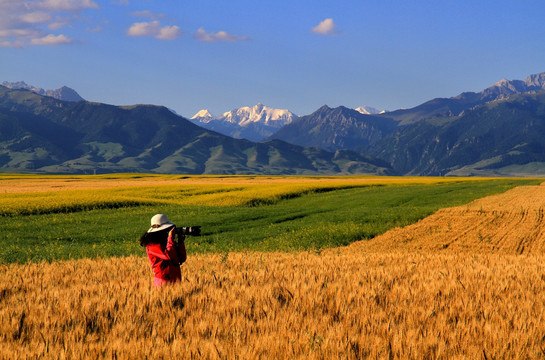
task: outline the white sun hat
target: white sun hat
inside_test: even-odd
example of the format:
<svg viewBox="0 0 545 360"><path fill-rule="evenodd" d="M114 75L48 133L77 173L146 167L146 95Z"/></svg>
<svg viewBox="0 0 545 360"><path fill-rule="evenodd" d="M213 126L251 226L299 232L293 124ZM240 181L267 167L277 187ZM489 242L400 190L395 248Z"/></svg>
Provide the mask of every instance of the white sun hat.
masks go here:
<svg viewBox="0 0 545 360"><path fill-rule="evenodd" d="M159 231L175 225L172 223L170 223L166 215L162 214L155 214L151 219L151 227L148 231L148 233L153 232Z"/></svg>

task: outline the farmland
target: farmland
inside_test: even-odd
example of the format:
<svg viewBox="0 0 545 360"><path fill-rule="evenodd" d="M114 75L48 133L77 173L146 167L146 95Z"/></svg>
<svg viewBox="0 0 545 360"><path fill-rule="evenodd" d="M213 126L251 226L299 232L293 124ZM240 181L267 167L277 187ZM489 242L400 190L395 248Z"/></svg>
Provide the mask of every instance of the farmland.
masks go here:
<svg viewBox="0 0 545 360"><path fill-rule="evenodd" d="M0 239L0 261L4 263L113 256L141 255L142 251L136 239L148 229L151 216L156 213L164 213L179 226L202 225L203 237L187 239L189 253L223 252L248 250L267 251L288 251L317 249L347 245L354 241L371 238L392 228L411 224L443 207L460 205L480 197L504 191L516 185L536 184L539 180L501 179L415 178L381 177L262 177L240 176L217 177L203 176L147 176L128 175L88 177L4 176L0 181L0 213L0 227L2 231Z"/></svg>
<svg viewBox="0 0 545 360"><path fill-rule="evenodd" d="M515 358L542 359L545 353L545 286L543 201L545 194L539 180L488 179L394 178L228 178L225 182L212 178L192 178L191 200L172 195L188 184L151 184L132 184L143 179L116 179L123 184L103 186L78 184L73 196L81 203L89 194L106 193L111 204L125 197L140 201L117 207L106 205L102 196L80 208L53 208L41 203L12 205L10 212L2 217L3 264L0 268L0 356L6 358L168 358L329 358L354 359L365 358ZM147 228L149 215L161 209L180 211L184 215L173 215L173 221L191 223L202 220L210 235L188 239L189 258L182 268L182 283L159 290L153 289L150 268L141 248L132 247L139 233ZM44 252L51 251L44 238L73 252L51 252L46 262L22 249L5 251L16 238L21 244ZM6 193L30 198L51 193L47 185L39 190ZM66 236L58 233L65 226L71 230L71 241L48 238ZM75 247L94 247L94 253L77 253ZM199 204L210 195L218 196L208 205ZM139 230L131 232L126 229L134 220ZM125 246L126 253L119 255L112 250ZM112 228L122 228L118 233L109 234ZM58 193L74 191L68 186ZM28 228L32 236L20 235ZM158 203L153 191L163 197Z"/></svg>
<svg viewBox="0 0 545 360"><path fill-rule="evenodd" d="M476 200L466 205L443 209L415 224L402 228L398 228L374 239L366 246L385 249L392 248L408 250L415 249L430 251L449 249L459 251L464 251L509 254L523 254L540 255L545 253L545 186L521 186L504 193Z"/></svg>
<svg viewBox="0 0 545 360"><path fill-rule="evenodd" d="M182 284L156 291L152 288L147 258L132 257L2 266L0 274L0 342L5 358L163 358L175 356L183 358L239 358L246 359L269 358L484 358L521 358L538 359L543 357L543 338L545 334L545 268L542 257L528 256L408 252L371 252L360 248L353 250L327 250L322 252L272 253L248 252L191 256L183 267Z"/></svg>

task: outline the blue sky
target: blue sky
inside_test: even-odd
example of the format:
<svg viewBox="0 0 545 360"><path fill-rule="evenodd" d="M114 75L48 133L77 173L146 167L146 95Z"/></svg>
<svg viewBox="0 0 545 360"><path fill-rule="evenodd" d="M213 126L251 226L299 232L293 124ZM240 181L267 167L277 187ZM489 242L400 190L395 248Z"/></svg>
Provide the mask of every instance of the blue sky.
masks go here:
<svg viewBox="0 0 545 360"><path fill-rule="evenodd" d="M528 75L545 71L545 1L464 0L422 1L366 0L358 1L313 1L283 0L270 1L186 0L0 0L0 81L23 81L42 88L54 89L64 85L74 88L87 100L119 105L142 103L164 105L189 118L203 107L216 114L260 102L268 106L290 110L300 115L307 115L323 105L355 107L365 105L388 110L411 107L436 97L450 97L465 91L479 91L502 79L523 79Z"/></svg>

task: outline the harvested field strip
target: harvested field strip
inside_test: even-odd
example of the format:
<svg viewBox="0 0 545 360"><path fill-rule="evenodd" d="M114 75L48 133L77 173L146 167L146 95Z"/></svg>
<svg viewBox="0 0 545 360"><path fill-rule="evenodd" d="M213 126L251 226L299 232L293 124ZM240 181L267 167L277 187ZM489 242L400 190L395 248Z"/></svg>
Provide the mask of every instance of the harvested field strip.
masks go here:
<svg viewBox="0 0 545 360"><path fill-rule="evenodd" d="M168 358L239 358L243 359L288 358L330 359L389 358L419 359L426 358L512 358L539 359L543 357L543 339L545 335L545 269L543 256L526 256L429 252L372 252L352 247L348 250L334 249L321 252L277 253L233 253L191 256L182 268L183 282L159 291L152 289L152 275L146 258L132 257L2 266L0 273L0 340L3 358Z"/></svg>
<svg viewBox="0 0 545 360"><path fill-rule="evenodd" d="M544 219L545 205L545 186L523 186L512 189L503 194L495 195L476 200L464 206L442 209L415 224L402 228L396 228L368 242L359 242L351 245L355 247L363 247L367 249L430 249L456 251L463 250L495 252L514 254L545 254L545 223Z"/></svg>

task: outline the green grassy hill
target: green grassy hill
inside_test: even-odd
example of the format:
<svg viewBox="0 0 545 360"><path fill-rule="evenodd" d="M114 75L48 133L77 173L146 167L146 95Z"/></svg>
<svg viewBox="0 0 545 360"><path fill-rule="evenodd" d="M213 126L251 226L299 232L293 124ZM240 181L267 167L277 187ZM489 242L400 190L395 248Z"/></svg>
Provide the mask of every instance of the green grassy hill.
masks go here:
<svg viewBox="0 0 545 360"><path fill-rule="evenodd" d="M386 162L381 162L354 152L333 153L317 149L305 148L278 141L259 143L235 139L204 129L160 106L140 105L123 107L82 101L76 103L59 101L52 98L40 96L25 90L11 90L0 86L0 171L9 172L86 173L123 172L146 172L169 173L211 174L395 174Z"/></svg>
<svg viewBox="0 0 545 360"><path fill-rule="evenodd" d="M397 132L366 149L370 154L390 162L395 169L405 174L434 175L492 175L496 176L525 175L545 175L545 91L535 93L514 95L504 100L491 102L465 111L458 116L433 118L400 128Z"/></svg>

